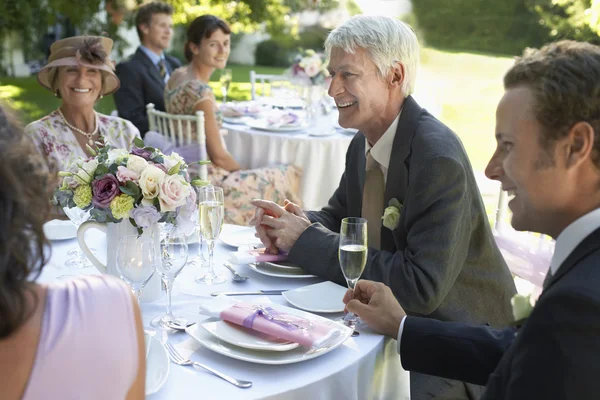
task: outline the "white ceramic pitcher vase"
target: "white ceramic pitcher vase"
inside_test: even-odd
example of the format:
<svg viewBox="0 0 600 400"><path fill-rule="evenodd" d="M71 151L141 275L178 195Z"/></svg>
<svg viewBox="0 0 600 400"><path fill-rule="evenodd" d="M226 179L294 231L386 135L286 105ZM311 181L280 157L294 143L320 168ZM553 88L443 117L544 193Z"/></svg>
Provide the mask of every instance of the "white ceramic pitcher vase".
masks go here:
<svg viewBox="0 0 600 400"><path fill-rule="evenodd" d="M101 223L94 221L87 221L80 225L77 234L79 245L86 256L90 261L101 273L119 276L116 264L116 256L119 243L124 236L138 234L137 230L127 219L121 222L115 223ZM100 262L90 250L85 240L85 233L90 229L97 229L105 233L107 246L106 251L106 265ZM155 273L143 289L140 298L141 301L150 302L156 300L162 296L162 287L160 277ZM157 250L157 254L161 254L158 250L160 245L160 237L159 226L156 224L143 230L142 236L152 237Z"/></svg>

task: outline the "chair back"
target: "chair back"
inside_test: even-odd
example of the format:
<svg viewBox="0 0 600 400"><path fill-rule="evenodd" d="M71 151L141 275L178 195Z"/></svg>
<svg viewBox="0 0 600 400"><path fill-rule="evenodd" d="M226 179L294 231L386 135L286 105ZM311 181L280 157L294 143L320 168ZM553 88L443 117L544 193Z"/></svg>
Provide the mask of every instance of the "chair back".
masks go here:
<svg viewBox="0 0 600 400"><path fill-rule="evenodd" d="M272 95L273 83L279 82L280 83L290 82L290 78L284 75L262 74L257 73L251 69L250 74L251 92L252 100L256 100L258 96L267 96L267 88L269 89L268 91L269 95ZM258 81L260 84L260 94L257 96Z"/></svg>
<svg viewBox="0 0 600 400"><path fill-rule="evenodd" d="M149 130L158 132L168 139L173 145L177 153L177 147L190 146L198 146L199 152L201 159L206 158L206 142L204 116L203 111L198 111L193 115L170 114L162 111L156 110L154 104L150 103L146 106L149 123ZM199 167L200 179L207 180L208 176L208 170L206 164Z"/></svg>

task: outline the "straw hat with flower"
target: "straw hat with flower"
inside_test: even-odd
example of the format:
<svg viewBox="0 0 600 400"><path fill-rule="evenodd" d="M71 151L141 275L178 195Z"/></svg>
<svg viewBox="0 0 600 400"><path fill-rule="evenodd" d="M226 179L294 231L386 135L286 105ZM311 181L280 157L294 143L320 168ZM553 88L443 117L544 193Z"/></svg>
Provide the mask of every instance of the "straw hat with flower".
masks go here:
<svg viewBox="0 0 600 400"><path fill-rule="evenodd" d="M114 66L109 57L114 42L109 38L97 36L77 36L59 40L53 43L50 49L50 54L47 65L42 68L37 76L39 83L46 88L52 91L52 80L55 79L56 67L67 66L84 66L88 68L93 68L103 71L103 91L102 95L109 95L116 91L119 87L120 83L114 71Z"/></svg>

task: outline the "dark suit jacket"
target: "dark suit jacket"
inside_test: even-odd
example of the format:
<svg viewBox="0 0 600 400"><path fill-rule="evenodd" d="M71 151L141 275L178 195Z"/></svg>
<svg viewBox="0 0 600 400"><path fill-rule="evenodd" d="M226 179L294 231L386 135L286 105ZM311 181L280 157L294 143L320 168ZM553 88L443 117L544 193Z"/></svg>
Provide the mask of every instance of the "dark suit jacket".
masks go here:
<svg viewBox="0 0 600 400"><path fill-rule="evenodd" d="M453 323L445 323L429 319L408 317L405 322L401 342L401 357L404 368L408 370L481 384L488 383L483 399L529 400L534 399L599 399L598 380L600 376L600 228L577 246L549 281L524 325L517 331L511 328L500 331L484 327L476 327Z"/></svg>
<svg viewBox="0 0 600 400"><path fill-rule="evenodd" d="M509 300L516 291L511 275L495 243L471 166L459 138L447 127L423 109L409 96L405 101L394 140L385 191L385 207L393 197L403 204L398 228L392 231L381 226L381 252L369 247L368 260L362 278L383 282L391 288L399 302L410 315L428 316L441 320L505 326L512 320ZM345 280L339 266L338 255L339 232L341 221L344 217L361 215L362 191L365 175L365 137L359 132L350 144L346 158L346 168L339 185L326 207L320 211L306 213L313 223L299 238L289 253L289 260L309 272L345 285Z"/></svg>
<svg viewBox="0 0 600 400"><path fill-rule="evenodd" d="M139 130L142 136L148 131L149 125L146 110L146 105L150 103L154 103L156 110L165 111L164 96L164 90L165 84L160 75L159 69L139 47L131 58L124 62L120 63L116 66L116 73L120 80L121 85L118 91L114 93L114 97L119 116L132 122ZM170 74L181 65L178 59L165 54L166 65Z"/></svg>

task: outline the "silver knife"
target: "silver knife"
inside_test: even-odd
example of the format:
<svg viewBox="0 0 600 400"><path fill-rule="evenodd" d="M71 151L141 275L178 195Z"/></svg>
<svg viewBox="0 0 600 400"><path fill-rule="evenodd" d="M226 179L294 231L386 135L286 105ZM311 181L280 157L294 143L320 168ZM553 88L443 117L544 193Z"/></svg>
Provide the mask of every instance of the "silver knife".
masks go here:
<svg viewBox="0 0 600 400"><path fill-rule="evenodd" d="M279 295L288 290L289 289L283 289L281 290L259 290L255 291L233 292L215 292L211 293L211 296L225 295L229 296L246 295Z"/></svg>

